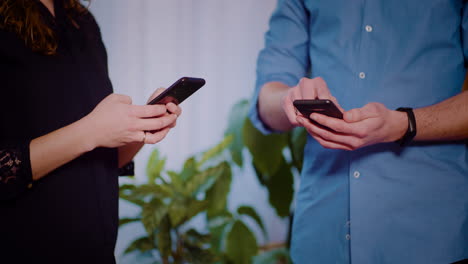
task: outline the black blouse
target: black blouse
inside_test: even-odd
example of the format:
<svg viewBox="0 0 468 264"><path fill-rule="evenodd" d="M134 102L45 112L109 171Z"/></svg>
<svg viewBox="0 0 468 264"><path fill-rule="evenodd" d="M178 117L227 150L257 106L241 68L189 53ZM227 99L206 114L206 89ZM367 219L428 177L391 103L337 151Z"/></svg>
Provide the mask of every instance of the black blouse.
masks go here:
<svg viewBox="0 0 468 264"><path fill-rule="evenodd" d="M101 39L99 28L91 14L74 17L79 29L69 20L61 0L55 0L55 19L40 2L36 0L44 19L56 33L58 40L58 50L56 55L48 56L32 52L16 34L5 30L0 30L0 232L0 263L115 263L113 254L118 224L118 181L117 149L100 148L85 154L52 172L37 182L32 182L29 154L29 144L31 140L70 124L90 113L99 102L112 92L112 86L108 76L106 51Z"/></svg>

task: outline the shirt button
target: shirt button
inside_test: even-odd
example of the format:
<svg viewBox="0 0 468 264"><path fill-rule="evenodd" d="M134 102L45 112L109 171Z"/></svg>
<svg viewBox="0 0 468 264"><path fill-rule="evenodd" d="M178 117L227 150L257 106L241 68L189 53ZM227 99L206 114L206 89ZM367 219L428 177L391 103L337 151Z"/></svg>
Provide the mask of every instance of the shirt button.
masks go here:
<svg viewBox="0 0 468 264"><path fill-rule="evenodd" d="M359 171L355 171L353 174L353 175L356 179L360 177L360 172Z"/></svg>
<svg viewBox="0 0 468 264"><path fill-rule="evenodd" d="M368 25L367 26L366 24L365 29L367 32L372 32L373 30L372 26Z"/></svg>
<svg viewBox="0 0 468 264"><path fill-rule="evenodd" d="M360 72L359 74L359 78L364 79L366 78L366 74L364 72Z"/></svg>
<svg viewBox="0 0 468 264"><path fill-rule="evenodd" d="M31 184L30 182L27 187L29 189L31 189L33 186L32 182Z"/></svg>
<svg viewBox="0 0 468 264"><path fill-rule="evenodd" d="M350 240L351 238L350 234L346 234L345 238L347 239L345 240Z"/></svg>
<svg viewBox="0 0 468 264"><path fill-rule="evenodd" d="M351 223L350 221L347 221L346 224L347 227L350 227Z"/></svg>

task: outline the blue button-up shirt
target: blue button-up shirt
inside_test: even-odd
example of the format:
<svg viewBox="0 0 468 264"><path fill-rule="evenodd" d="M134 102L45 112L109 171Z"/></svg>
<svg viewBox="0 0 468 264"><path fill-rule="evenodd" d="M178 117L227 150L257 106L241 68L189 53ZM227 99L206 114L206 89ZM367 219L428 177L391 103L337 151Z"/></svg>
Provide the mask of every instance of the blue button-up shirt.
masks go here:
<svg viewBox="0 0 468 264"><path fill-rule="evenodd" d="M468 148L466 142L420 142L401 148L395 143L379 144L354 151L346 151L325 149L309 136L305 151L305 157L300 187L297 193L291 252L294 263L357 263L451 263L468 257ZM323 77L331 92L345 109L359 108L370 102L381 102L391 109L399 107L422 107L438 103L461 92L468 52L468 5L462 0L280 0L270 22L270 29L266 35L266 46L258 58L258 76L254 101L257 102L260 86L275 80L293 87L304 76ZM258 128L266 133L270 132L259 119L255 103L250 113L250 118Z"/></svg>

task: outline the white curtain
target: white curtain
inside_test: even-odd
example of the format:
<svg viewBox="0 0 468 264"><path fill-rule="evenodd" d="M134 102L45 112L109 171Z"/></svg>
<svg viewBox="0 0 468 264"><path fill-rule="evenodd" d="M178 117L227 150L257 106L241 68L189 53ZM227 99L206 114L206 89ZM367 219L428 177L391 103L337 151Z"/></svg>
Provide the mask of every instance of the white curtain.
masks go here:
<svg viewBox="0 0 468 264"><path fill-rule="evenodd" d="M132 96L134 104L144 104L151 93L158 87L167 87L180 77L185 76L204 77L207 82L206 86L182 104L183 114L180 118L177 126L164 141L154 146L146 146L136 158L136 170L137 178L143 176L149 154L156 146L168 159L168 168L178 170L186 158L193 154L207 149L220 141L227 125L227 119L231 106L241 98L250 98L254 88L256 59L259 51L264 46L264 34L268 28L268 20L276 4L275 0L93 0L91 9L100 25L109 58L110 73L115 92ZM287 221L276 218L273 210L269 205L266 192L258 183L251 169L241 171L236 171L230 195L230 208L235 209L239 204L253 205L261 215L269 231L271 241L264 241L256 229L260 243L285 241ZM116 252L119 263L126 262L120 256L125 247L135 238L145 231L133 225L120 229ZM137 213L136 208L121 202L120 216L130 216Z"/></svg>

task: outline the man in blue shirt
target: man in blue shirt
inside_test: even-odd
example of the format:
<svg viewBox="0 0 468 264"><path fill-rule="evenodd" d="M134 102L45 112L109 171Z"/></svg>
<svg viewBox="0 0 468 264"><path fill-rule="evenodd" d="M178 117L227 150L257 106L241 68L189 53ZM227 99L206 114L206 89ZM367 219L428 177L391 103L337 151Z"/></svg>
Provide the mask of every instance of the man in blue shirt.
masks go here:
<svg viewBox="0 0 468 264"><path fill-rule="evenodd" d="M468 258L468 116L468 92L461 92L468 56L468 4L463 0L373 0L280 0L270 22L270 29L266 35L266 46L258 58L257 85L250 117L256 126L265 133L286 131L296 126L304 126L310 134L306 147L300 187L297 193L291 252L294 263L451 263ZM297 99L315 99L330 99L339 105L344 114L344 121L313 113L310 118L332 130L315 125L305 117L296 114L292 102Z"/></svg>

